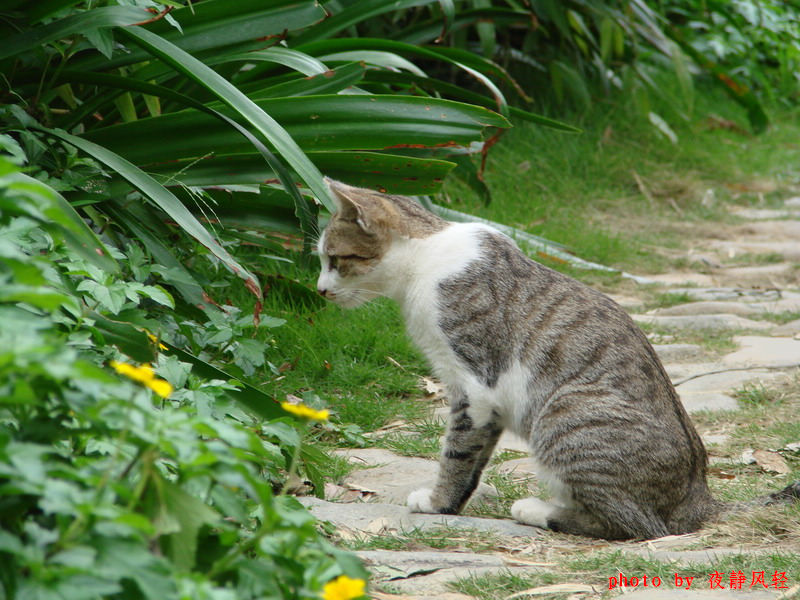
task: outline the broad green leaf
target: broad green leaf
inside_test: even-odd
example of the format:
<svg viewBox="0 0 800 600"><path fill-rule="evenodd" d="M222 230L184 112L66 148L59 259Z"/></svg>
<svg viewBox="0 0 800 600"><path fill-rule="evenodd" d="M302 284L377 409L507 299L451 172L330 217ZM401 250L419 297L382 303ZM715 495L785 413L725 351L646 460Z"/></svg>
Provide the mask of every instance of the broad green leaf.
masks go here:
<svg viewBox="0 0 800 600"><path fill-rule="evenodd" d="M454 167L453 163L434 159L424 159L372 152L344 152L308 152L307 157L327 176L359 186L385 190L390 193L411 194L432 194L439 190L447 173ZM189 186L211 186L222 187L233 184L251 184L278 183L275 175L257 153L212 156L198 161L190 159L170 163L166 162L149 166L147 171L156 176L163 185L180 183ZM230 203L225 201L225 195L214 195L219 203L214 212L221 216ZM282 197L287 206L291 206L291 199L283 192Z"/></svg>
<svg viewBox="0 0 800 600"><path fill-rule="evenodd" d="M96 312L91 312L89 315L95 324L89 328L101 336L106 344L114 345L123 353L140 363L148 363L153 362L156 356L153 345L146 334L127 322L111 320Z"/></svg>
<svg viewBox="0 0 800 600"><path fill-rule="evenodd" d="M172 522L177 525L177 530L162 537L161 544L174 564L181 570L188 571L194 567L196 559L198 535L200 529L204 526L215 526L221 519L216 511L175 484L164 479L159 476L158 487L159 512L157 514L159 519Z"/></svg>
<svg viewBox="0 0 800 600"><path fill-rule="evenodd" d="M69 302L77 307L73 298L47 287L34 287L22 285L8 284L0 285L0 302L8 302L12 303L23 302L45 310L52 311Z"/></svg>
<svg viewBox="0 0 800 600"><path fill-rule="evenodd" d="M170 280L165 278L167 282L174 286L189 304L204 311L210 305L209 299L202 287L180 262L175 257L171 250L159 239L157 230L159 223L150 223L154 216L140 205L125 205L114 201L114 205L105 207L106 211L117 220L120 225L128 228L153 256L159 265L178 274Z"/></svg>
<svg viewBox="0 0 800 600"><path fill-rule="evenodd" d="M105 246L64 198L57 192L45 184L23 173L13 173L0 178L0 192L6 188L10 203L2 208L12 214L24 214L39 221L45 229L65 242L71 248L89 261L110 272L118 272L119 267ZM26 210L26 204L15 200L13 196L20 196L35 204L36 211ZM0 204L4 199L0 193Z"/></svg>
<svg viewBox="0 0 800 600"><path fill-rule="evenodd" d="M456 102L431 98L379 95L335 95L261 100L258 105L276 116L295 140L307 151L422 148L463 148L480 139L486 127L509 127L508 121L497 113L484 108ZM142 120L135 123L115 125L90 132L85 137L122 155L140 165L172 160L182 157L201 157L213 152L221 154L247 153L253 147L229 127L210 116L191 110ZM166 141L155 147L148 141L157 138Z"/></svg>
<svg viewBox="0 0 800 600"><path fill-rule="evenodd" d="M244 85L242 87L254 101L271 98L334 94L339 92L360 82L367 71L366 65L362 63L351 63L335 68L324 73L264 87L264 83Z"/></svg>

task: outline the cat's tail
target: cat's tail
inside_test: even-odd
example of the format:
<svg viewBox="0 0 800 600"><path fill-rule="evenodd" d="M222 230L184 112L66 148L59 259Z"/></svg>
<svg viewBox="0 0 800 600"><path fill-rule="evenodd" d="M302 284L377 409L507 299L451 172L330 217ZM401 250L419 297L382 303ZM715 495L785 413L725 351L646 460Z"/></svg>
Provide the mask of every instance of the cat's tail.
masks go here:
<svg viewBox="0 0 800 600"><path fill-rule="evenodd" d="M739 512L765 506L785 504L784 505L792 504L800 501L800 481L796 481L783 489L748 501L742 501L730 503L725 506L723 512L727 514L734 512Z"/></svg>

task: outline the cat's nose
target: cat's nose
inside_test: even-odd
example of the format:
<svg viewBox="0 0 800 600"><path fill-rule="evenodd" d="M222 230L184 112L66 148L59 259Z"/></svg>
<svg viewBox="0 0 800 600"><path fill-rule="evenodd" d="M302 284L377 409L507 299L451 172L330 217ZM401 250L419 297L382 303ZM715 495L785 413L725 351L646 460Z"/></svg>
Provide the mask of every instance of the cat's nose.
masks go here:
<svg viewBox="0 0 800 600"><path fill-rule="evenodd" d="M324 288L318 287L317 290L320 295L327 298L328 290Z"/></svg>

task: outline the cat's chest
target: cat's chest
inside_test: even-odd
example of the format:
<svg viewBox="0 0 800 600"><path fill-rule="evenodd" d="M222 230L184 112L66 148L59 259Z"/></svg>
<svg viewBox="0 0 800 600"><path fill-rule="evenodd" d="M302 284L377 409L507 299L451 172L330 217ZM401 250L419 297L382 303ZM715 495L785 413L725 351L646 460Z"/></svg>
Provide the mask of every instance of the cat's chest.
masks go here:
<svg viewBox="0 0 800 600"><path fill-rule="evenodd" d="M439 322L440 318L437 295L434 290L417 291L418 301L406 310L406 328L409 336L418 348L423 352L438 378L451 385L463 377L463 367L458 360L450 341L442 330Z"/></svg>

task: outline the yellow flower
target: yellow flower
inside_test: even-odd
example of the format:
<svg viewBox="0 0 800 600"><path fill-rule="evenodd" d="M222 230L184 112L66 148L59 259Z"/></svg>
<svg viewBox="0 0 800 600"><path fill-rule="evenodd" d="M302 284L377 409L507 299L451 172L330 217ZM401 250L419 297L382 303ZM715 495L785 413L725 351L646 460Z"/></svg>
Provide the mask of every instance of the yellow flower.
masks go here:
<svg viewBox="0 0 800 600"><path fill-rule="evenodd" d="M330 413L329 409L317 410L313 409L303 404L293 404L289 402L282 402L281 407L286 411L302 418L323 421L328 420Z"/></svg>
<svg viewBox="0 0 800 600"><path fill-rule="evenodd" d="M162 350L166 350L168 349L164 344L159 342L155 335L149 332L146 332L149 339L153 344L158 344L159 349Z"/></svg>
<svg viewBox="0 0 800 600"><path fill-rule="evenodd" d="M126 363L115 361L111 361L110 364L119 374L124 375L133 380L138 382L143 383L153 380L155 376L152 368L148 365L143 365L139 367Z"/></svg>
<svg viewBox="0 0 800 600"><path fill-rule="evenodd" d="M172 393L173 389L172 385L168 381L159 379L154 379L145 383L145 385L158 395L163 398L167 398Z"/></svg>
<svg viewBox="0 0 800 600"><path fill-rule="evenodd" d="M116 372L144 385L163 398L167 398L173 392L173 387L167 381L156 378L154 371L149 365L143 365L138 367L127 363L116 361L110 361L110 366L116 370Z"/></svg>
<svg viewBox="0 0 800 600"><path fill-rule="evenodd" d="M353 579L345 575L342 575L325 585L323 589L323 596L324 600L351 600L364 597L366 582L361 579Z"/></svg>

